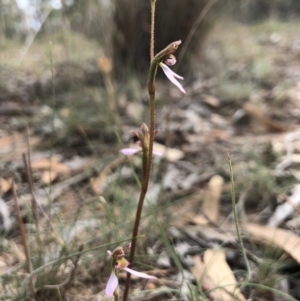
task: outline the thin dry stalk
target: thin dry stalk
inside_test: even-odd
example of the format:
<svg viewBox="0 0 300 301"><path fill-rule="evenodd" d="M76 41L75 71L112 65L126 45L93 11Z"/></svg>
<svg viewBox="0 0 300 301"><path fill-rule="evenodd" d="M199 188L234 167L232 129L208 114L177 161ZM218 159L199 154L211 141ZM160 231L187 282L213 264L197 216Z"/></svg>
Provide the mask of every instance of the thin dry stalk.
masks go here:
<svg viewBox="0 0 300 301"><path fill-rule="evenodd" d="M178 61L177 66L178 68L182 61L182 60L185 55L187 51L187 49L195 34L197 29L202 21L203 21L208 13L215 4L218 1L216 0L210 0L203 9L198 17L195 21L183 45L180 53L178 57Z"/></svg>
<svg viewBox="0 0 300 301"><path fill-rule="evenodd" d="M151 0L151 25L150 48L150 68L148 84L148 91L150 99L149 102L149 119L150 127L149 134L148 149L143 149L143 154L145 166L143 172L142 185L137 208L133 231L132 236L131 248L129 257L129 261L133 264L135 253L136 243L139 227L144 200L145 199L148 188L150 177L152 163L153 145L155 133L155 86L154 81L157 69L157 65L154 61L154 40L155 18L155 4L156 0ZM123 298L123 301L127 301L130 286L131 274L127 273Z"/></svg>
<svg viewBox="0 0 300 301"><path fill-rule="evenodd" d="M104 82L109 99L108 104L113 115L114 121L118 128L120 127L120 122L118 108L118 104L117 106L115 91L112 78L112 63L111 59L105 57L101 57L98 61L98 66L103 76Z"/></svg>
<svg viewBox="0 0 300 301"><path fill-rule="evenodd" d="M18 223L21 234L22 242L24 249L26 260L27 270L28 274L31 274L32 270L32 266L30 258L30 254L28 246L26 233L24 225L22 218L20 209L17 195L14 181L12 181L12 188L14 200L15 201L16 211ZM35 288L34 285L33 280L30 276L30 284L31 296L33 296L35 292Z"/></svg>
<svg viewBox="0 0 300 301"><path fill-rule="evenodd" d="M28 150L27 157L25 153L22 154L23 158L24 165L26 172L27 179L29 186L30 192L32 196L31 204L32 210L36 225L37 229L37 233L39 234L39 220L38 216L37 203L35 195L33 182L32 177L31 161L30 157L30 153Z"/></svg>

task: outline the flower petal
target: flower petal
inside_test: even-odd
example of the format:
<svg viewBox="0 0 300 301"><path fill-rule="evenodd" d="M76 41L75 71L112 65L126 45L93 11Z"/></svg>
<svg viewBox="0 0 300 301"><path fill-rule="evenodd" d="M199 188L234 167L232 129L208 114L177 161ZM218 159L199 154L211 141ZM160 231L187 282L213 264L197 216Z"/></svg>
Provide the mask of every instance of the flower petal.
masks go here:
<svg viewBox="0 0 300 301"><path fill-rule="evenodd" d="M118 279L116 275L114 269L111 274L107 284L106 287L105 291L107 296L110 297L112 297L114 292L116 289L118 285Z"/></svg>
<svg viewBox="0 0 300 301"><path fill-rule="evenodd" d="M126 156L130 156L135 154L141 151L140 149L126 148L122 149L119 151Z"/></svg>
<svg viewBox="0 0 300 301"><path fill-rule="evenodd" d="M184 78L181 76L180 76L169 68L166 64L162 63L158 64L160 65L165 73L166 75L166 72L170 73L171 75L172 76L179 79L183 80Z"/></svg>
<svg viewBox="0 0 300 301"><path fill-rule="evenodd" d="M157 279L157 277L150 275L140 272L133 270L129 268L125 268L122 270L124 270L134 275L142 278L151 279Z"/></svg>
<svg viewBox="0 0 300 301"><path fill-rule="evenodd" d="M186 92L182 86L175 78L182 79L184 78L180 76L174 72L166 65L162 63L159 64L163 70L165 74L171 82L179 88L181 92L185 94Z"/></svg>
<svg viewBox="0 0 300 301"><path fill-rule="evenodd" d="M153 151L153 155L161 157L162 155L163 157L163 153L158 151Z"/></svg>

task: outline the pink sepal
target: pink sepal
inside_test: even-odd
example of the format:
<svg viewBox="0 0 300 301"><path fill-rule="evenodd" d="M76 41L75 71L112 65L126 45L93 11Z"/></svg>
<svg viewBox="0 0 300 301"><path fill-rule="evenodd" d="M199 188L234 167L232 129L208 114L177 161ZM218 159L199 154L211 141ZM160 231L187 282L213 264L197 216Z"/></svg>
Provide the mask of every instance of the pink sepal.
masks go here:
<svg viewBox="0 0 300 301"><path fill-rule="evenodd" d="M116 275L114 269L111 274L107 284L106 287L105 291L107 296L110 297L112 297L114 292L116 289L118 285L118 279Z"/></svg>
<svg viewBox="0 0 300 301"><path fill-rule="evenodd" d="M160 66L163 70L165 74L171 82L179 88L182 93L186 94L186 92L182 86L178 81L176 78L183 80L183 77L180 76L174 72L166 65L162 63L159 63Z"/></svg>
<svg viewBox="0 0 300 301"><path fill-rule="evenodd" d="M141 151L140 149L126 148L122 149L119 151L126 156L130 156L135 154Z"/></svg>
<svg viewBox="0 0 300 301"><path fill-rule="evenodd" d="M122 269L138 277L149 279L157 279L157 277L150 275L140 272L133 270L127 267L128 268L124 268Z"/></svg>

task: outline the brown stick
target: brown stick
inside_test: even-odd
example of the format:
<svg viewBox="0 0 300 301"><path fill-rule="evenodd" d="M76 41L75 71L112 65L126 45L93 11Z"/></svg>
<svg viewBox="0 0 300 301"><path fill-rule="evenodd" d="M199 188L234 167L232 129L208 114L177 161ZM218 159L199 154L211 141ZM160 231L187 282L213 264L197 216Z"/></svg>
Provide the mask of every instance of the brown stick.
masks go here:
<svg viewBox="0 0 300 301"><path fill-rule="evenodd" d="M26 233L25 229L20 210L18 199L17 195L14 181L12 181L12 187L13 195L16 207L16 211L18 223L21 234L22 241L24 249L25 257L26 257L27 271L30 275L32 271L32 267L30 258L30 254L28 246ZM33 280L30 276L30 283L31 295L33 296L35 292L35 288L33 282Z"/></svg>
<svg viewBox="0 0 300 301"><path fill-rule="evenodd" d="M247 102L243 107L243 108L248 115L249 115L257 121L262 125L266 127L269 130L273 132L283 132L288 130L289 129L289 125L278 121L273 120L270 118L264 115L256 106L251 103Z"/></svg>
<svg viewBox="0 0 300 301"><path fill-rule="evenodd" d="M32 177L32 173L30 156L29 151L27 157L25 153L22 154L25 169L29 186L30 192L32 197L31 204L32 210L36 225L38 234L39 232L39 220L38 216L37 203L35 195L33 182Z"/></svg>

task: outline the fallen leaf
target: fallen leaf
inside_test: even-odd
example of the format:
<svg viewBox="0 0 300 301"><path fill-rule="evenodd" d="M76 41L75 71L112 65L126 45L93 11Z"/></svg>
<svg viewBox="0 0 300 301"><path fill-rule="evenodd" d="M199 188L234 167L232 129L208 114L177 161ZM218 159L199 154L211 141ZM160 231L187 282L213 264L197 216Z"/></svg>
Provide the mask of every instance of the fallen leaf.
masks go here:
<svg viewBox="0 0 300 301"><path fill-rule="evenodd" d="M97 194L101 195L103 192L106 186L106 181L107 177L105 173L102 173L96 178L91 179L91 183L93 191Z"/></svg>
<svg viewBox="0 0 300 301"><path fill-rule="evenodd" d="M220 106L220 100L215 97L216 96L208 95L204 95L203 98L203 102L215 108Z"/></svg>
<svg viewBox="0 0 300 301"><path fill-rule="evenodd" d="M233 273L226 261L226 258L224 250L213 250L209 249L205 251L203 261L205 265L207 274L214 282L219 288L218 290L222 289L231 295L229 300L232 300L232 296L236 296L240 300L246 300L240 292L238 286L237 288L237 283ZM222 301L226 300L221 298Z"/></svg>
<svg viewBox="0 0 300 301"><path fill-rule="evenodd" d="M224 181L222 177L218 175L216 175L212 177L208 183L207 188L203 190L203 196L204 202L203 200L202 210L205 215L212 221L217 221L219 214L219 206L222 189ZM208 224L208 220L201 214L198 214L198 215L194 217L193 222L197 224Z"/></svg>
<svg viewBox="0 0 300 301"><path fill-rule="evenodd" d="M0 188L3 193L4 193L8 192L11 188L12 186L12 182L11 180L3 179L5 178L0 178Z"/></svg>
<svg viewBox="0 0 300 301"><path fill-rule="evenodd" d="M164 158L171 162L175 162L181 159L185 156L184 152L178 149L170 148L156 142L154 142L153 146L153 150L157 152L161 152L162 153Z"/></svg>
<svg viewBox="0 0 300 301"><path fill-rule="evenodd" d="M273 132L280 132L287 131L289 127L289 125L273 120L263 114L260 109L253 104L248 102L243 107L247 114L264 126L269 130Z"/></svg>
<svg viewBox="0 0 300 301"><path fill-rule="evenodd" d="M208 249L204 254L203 262L199 255L193 257L194 264L191 271L194 276L200 283L202 287L203 291L207 292L211 300L215 300L230 301L234 300L247 301L244 297L239 291L236 280L230 268L227 263L225 258L225 254L223 250L216 251Z"/></svg>
<svg viewBox="0 0 300 301"><path fill-rule="evenodd" d="M64 164L73 172L77 172L81 170L85 169L92 166L95 166L97 163L95 159L87 157L88 158L76 157L68 161L64 161Z"/></svg>
<svg viewBox="0 0 300 301"><path fill-rule="evenodd" d="M184 225L184 232L185 232L191 237L195 236L195 238L200 236L202 238L206 241L218 241L222 243L226 243L230 242L232 243L236 242L236 237L234 228L230 229L230 226L222 227L222 229L214 228L209 227L209 225L197 224L192 226L188 225Z"/></svg>
<svg viewBox="0 0 300 301"><path fill-rule="evenodd" d="M173 210L174 214L174 218L172 218L172 223L171 221L172 226L176 227L180 227L187 224L192 222L198 211L194 209L200 206L202 198L203 189L198 189L192 194L188 197L182 202L180 202L174 206Z"/></svg>
<svg viewBox="0 0 300 301"><path fill-rule="evenodd" d="M209 297L213 300L230 300L233 298L227 292L221 289L215 289L216 285L212 279L206 273L206 267L202 260L200 256L196 255L198 256L193 256L194 265L193 266L191 270L192 273L196 279L200 282L202 289L204 292L208 292Z"/></svg>
<svg viewBox="0 0 300 301"><path fill-rule="evenodd" d="M292 214L300 203L300 185L298 184L297 186L296 184L292 190L292 194L291 196L287 198L286 202L278 206L277 207L275 211L269 219L268 224L269 227L276 227Z"/></svg>
<svg viewBox="0 0 300 301"><path fill-rule="evenodd" d="M247 224L247 230L253 237L253 239L262 243L270 243L280 248L286 252L294 259L300 264L300 237L291 232L287 230L281 229L275 229L270 227L253 224Z"/></svg>
<svg viewBox="0 0 300 301"><path fill-rule="evenodd" d="M0 274L4 274L6 271L7 269L8 271L8 267L7 263L6 263L4 258L0 257Z"/></svg>
<svg viewBox="0 0 300 301"><path fill-rule="evenodd" d="M31 164L31 168L37 170L50 170L58 174L69 174L70 172L70 168L66 165L60 162L59 163L60 158L55 156L51 157L53 158L47 159L40 159L32 162Z"/></svg>
<svg viewBox="0 0 300 301"><path fill-rule="evenodd" d="M57 177L57 173L55 171L51 170L45 170L47 171L43 171L41 177L41 181L45 184L49 184L53 182Z"/></svg>
<svg viewBox="0 0 300 301"><path fill-rule="evenodd" d="M14 135L2 137L0 139L0 161L5 160L5 161L14 160L18 160L22 158L22 154L26 152L27 152L28 148L27 143L27 139L26 135L14 134ZM30 136L30 146L31 148L38 144L40 140L39 138Z"/></svg>
<svg viewBox="0 0 300 301"><path fill-rule="evenodd" d="M300 228L300 215L298 215L298 216L286 222L286 226L291 229L295 229Z"/></svg>
<svg viewBox="0 0 300 301"><path fill-rule="evenodd" d="M11 229L13 222L11 218L9 209L7 204L4 200L0 198L0 216L1 216L4 229L4 230L9 231Z"/></svg>
<svg viewBox="0 0 300 301"><path fill-rule="evenodd" d="M13 241L10 241L10 246L11 254L19 261L17 262L24 263L26 261L26 257L23 250L23 247Z"/></svg>
<svg viewBox="0 0 300 301"><path fill-rule="evenodd" d="M112 172L112 170L122 163L125 159L127 157L123 156L120 156L108 164L99 175L100 176L91 179L91 186L93 191L97 194L101 195L107 183L107 175Z"/></svg>
<svg viewBox="0 0 300 301"><path fill-rule="evenodd" d="M185 154L182 150L166 147L165 145L155 142L153 144L153 151L161 153L164 158L171 162L175 162L181 159L185 156ZM134 149L142 150L141 149L141 147L136 144L131 144L127 147Z"/></svg>

